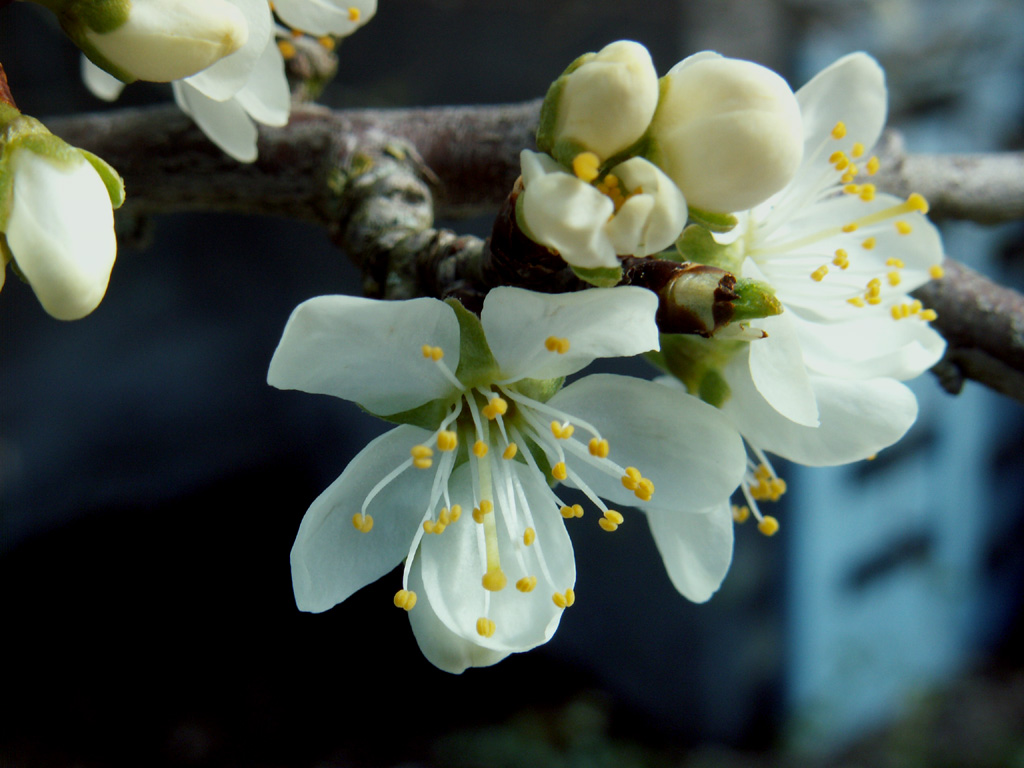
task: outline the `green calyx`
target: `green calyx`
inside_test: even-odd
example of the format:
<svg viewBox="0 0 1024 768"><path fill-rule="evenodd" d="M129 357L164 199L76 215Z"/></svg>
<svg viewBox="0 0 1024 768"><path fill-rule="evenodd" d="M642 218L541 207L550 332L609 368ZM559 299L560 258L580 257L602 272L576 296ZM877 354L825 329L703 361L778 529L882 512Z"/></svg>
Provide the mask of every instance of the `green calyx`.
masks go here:
<svg viewBox="0 0 1024 768"><path fill-rule="evenodd" d="M685 228L675 244L680 261L690 261L720 268L738 275L742 266L743 256L740 247L735 243L727 245L723 245L717 242L709 229L701 225L691 224Z"/></svg>
<svg viewBox="0 0 1024 768"><path fill-rule="evenodd" d="M617 285L621 282L623 275L622 266L610 267L585 268L570 265L573 272L582 280L597 287L613 287Z"/></svg>
<svg viewBox="0 0 1024 768"><path fill-rule="evenodd" d="M781 314L784 308L775 295L774 290L768 285L762 282L745 278L739 278L733 289L739 296L733 302L734 312L732 321L737 322L758 319Z"/></svg>
<svg viewBox="0 0 1024 768"><path fill-rule="evenodd" d="M720 407L728 400L731 391L722 372L733 355L742 348L746 342L709 339L689 335L663 334L661 338L661 351L648 356L653 363L682 382L688 391L713 406Z"/></svg>
<svg viewBox="0 0 1024 768"><path fill-rule="evenodd" d="M102 54L89 39L88 33L103 34L115 31L127 22L131 14L132 0L34 0L55 13L62 28L75 45L95 64L113 76L126 83L134 82L137 78L131 73L118 66Z"/></svg>
<svg viewBox="0 0 1024 768"><path fill-rule="evenodd" d="M688 217L694 222L715 233L725 233L730 231L736 227L738 223L737 217L730 213L721 213L709 211L705 211L691 206L688 210Z"/></svg>
<svg viewBox="0 0 1024 768"><path fill-rule="evenodd" d="M583 55L574 60L566 69L550 86L541 107L539 122L536 139L538 149L557 158L554 149L556 139L555 134L559 106L568 75L572 73L590 59L597 55L591 52Z"/></svg>
<svg viewBox="0 0 1024 768"><path fill-rule="evenodd" d="M480 319L473 313L468 310L456 299L449 299L445 301L455 312L460 328L460 359L455 375L467 389L488 384L498 377L498 365L489 347Z"/></svg>

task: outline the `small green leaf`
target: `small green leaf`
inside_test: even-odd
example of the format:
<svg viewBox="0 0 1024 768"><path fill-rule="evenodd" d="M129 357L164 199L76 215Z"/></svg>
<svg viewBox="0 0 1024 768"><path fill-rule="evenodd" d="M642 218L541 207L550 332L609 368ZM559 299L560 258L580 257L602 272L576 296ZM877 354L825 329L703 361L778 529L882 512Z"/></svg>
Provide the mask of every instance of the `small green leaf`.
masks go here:
<svg viewBox="0 0 1024 768"><path fill-rule="evenodd" d="M452 404L450 400L438 399L409 410L389 415L381 415L363 408L364 411L385 421L398 424L408 424L433 431L437 428L451 409Z"/></svg>
<svg viewBox="0 0 1024 768"><path fill-rule="evenodd" d="M597 287L612 287L617 285L622 279L622 266L612 267L582 268L570 265L573 272L582 280Z"/></svg>
<svg viewBox="0 0 1024 768"><path fill-rule="evenodd" d="M446 303L454 310L460 326L460 359L455 375L467 389L490 382L498 376L498 366L488 344L479 318L467 309L457 299L447 299Z"/></svg>
<svg viewBox="0 0 1024 768"><path fill-rule="evenodd" d="M742 259L736 248L731 245L722 245L715 240L710 230L700 225L692 224L685 228L676 242L675 246L682 261L691 261L717 267L736 274L741 266Z"/></svg>
<svg viewBox="0 0 1024 768"><path fill-rule="evenodd" d="M730 213L721 213L706 211L691 207L688 210L690 219L713 232L720 233L729 232L737 226L738 220L736 216Z"/></svg>

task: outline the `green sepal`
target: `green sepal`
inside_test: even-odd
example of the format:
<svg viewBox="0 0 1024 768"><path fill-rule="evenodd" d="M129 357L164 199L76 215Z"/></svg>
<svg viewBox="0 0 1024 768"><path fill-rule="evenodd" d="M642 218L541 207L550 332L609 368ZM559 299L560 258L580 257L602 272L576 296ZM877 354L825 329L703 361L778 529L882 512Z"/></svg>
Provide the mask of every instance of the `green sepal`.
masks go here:
<svg viewBox="0 0 1024 768"><path fill-rule="evenodd" d="M359 406L363 411L383 420L397 424L407 424L434 431L450 411L453 403L451 399L437 399L412 409L389 415L382 415Z"/></svg>
<svg viewBox="0 0 1024 768"><path fill-rule="evenodd" d="M82 156L89 162L100 177L106 187L113 209L118 209L123 203L125 199L125 188L123 180L116 170L105 161L92 153L82 149L78 149Z"/></svg>
<svg viewBox="0 0 1024 768"><path fill-rule="evenodd" d="M783 313L783 306L776 296L773 288L765 283L747 278L739 278L733 289L739 296L733 302L734 313L731 322L737 322L774 316Z"/></svg>
<svg viewBox="0 0 1024 768"><path fill-rule="evenodd" d="M531 399L542 403L546 402L563 387L565 376L549 379L522 379L510 384L509 388Z"/></svg>
<svg viewBox="0 0 1024 768"><path fill-rule="evenodd" d="M682 233L675 243L675 247L678 253L678 260L695 262L720 268L738 275L742 262L742 255L737 248L732 245L722 245L715 240L710 230L700 225L692 224L684 228Z"/></svg>
<svg viewBox="0 0 1024 768"><path fill-rule="evenodd" d="M536 139L538 149L554 156L553 149L555 142L555 128L557 123L558 109L566 81L567 76L573 72L588 60L597 55L592 52L583 55L574 60L556 80L549 87L541 107Z"/></svg>
<svg viewBox="0 0 1024 768"><path fill-rule="evenodd" d="M582 280L597 287L612 287L617 285L621 282L623 272L621 266L613 267L608 267L586 268L570 265L573 272Z"/></svg>
<svg viewBox="0 0 1024 768"><path fill-rule="evenodd" d="M573 162L577 155L589 151L585 146L576 141L566 138L562 138L557 140L549 153L552 157L565 167L567 172L574 174L573 166ZM602 171L599 166L598 170L599 176Z"/></svg>
<svg viewBox="0 0 1024 768"><path fill-rule="evenodd" d="M689 392L716 407L723 405L731 393L722 371L734 354L743 348L746 342L703 338L691 335L671 334L661 334L661 350L657 357L647 356L650 361L682 382Z"/></svg>
<svg viewBox="0 0 1024 768"><path fill-rule="evenodd" d="M448 299L444 302L454 309L460 328L460 359L455 375L467 390L476 386L485 385L498 378L498 365L489 347L480 319L473 313L468 310L456 299Z"/></svg>
<svg viewBox="0 0 1024 768"><path fill-rule="evenodd" d="M131 83L138 79L134 75L118 66L103 55L88 38L87 33L104 34L114 31L127 22L131 11L131 0L78 0L78 2L67 2L59 9L55 7L59 3L42 3L55 12L63 30L76 46L96 65L124 83Z"/></svg>
<svg viewBox="0 0 1024 768"><path fill-rule="evenodd" d="M736 216L730 213L721 213L702 210L691 206L688 210L689 218L694 222L706 228L712 232L719 233L725 233L730 231L738 225L738 220Z"/></svg>

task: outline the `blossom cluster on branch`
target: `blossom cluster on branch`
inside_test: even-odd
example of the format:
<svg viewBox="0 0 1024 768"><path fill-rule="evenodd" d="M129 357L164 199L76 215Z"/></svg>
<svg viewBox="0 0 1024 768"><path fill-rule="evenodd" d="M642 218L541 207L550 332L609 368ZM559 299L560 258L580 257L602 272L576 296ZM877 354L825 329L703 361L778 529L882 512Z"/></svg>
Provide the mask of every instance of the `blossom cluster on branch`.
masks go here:
<svg viewBox="0 0 1024 768"><path fill-rule="evenodd" d="M397 426L365 447L306 513L291 552L293 587L301 610L326 611L404 562L393 605L406 611L425 657L450 673L490 664L548 641L578 596L571 530L593 518L608 535L631 522L630 506L645 516L670 578L682 596L701 603L715 594L731 566L734 525L752 516L767 537L780 530L778 519L760 509L787 491L768 454L814 467L864 460L899 440L915 421L918 404L904 383L937 363L946 343L931 325L938 315L909 293L943 274L941 240L920 194L898 198L875 187L880 160L871 153L886 121L887 93L882 68L864 52L842 57L795 92L778 74L753 63L702 51L683 60L660 79L644 46L620 40L576 60L554 81L541 106L536 150L521 147L521 171L487 245L468 245L430 229L433 211L422 181L392 171L415 165L415 147L387 143L380 158L357 154L332 179L352 209L339 215L340 238L382 286L420 267L398 250L452 251L463 273L488 276L461 297L454 285L438 286L437 296L391 301L345 296L314 297L294 309L269 366L270 385L341 397ZM135 0L98 5L84 0L41 0L87 57L83 73L92 90L111 99L132 79L171 80L176 102L234 161L256 160L258 124L283 126L292 110L283 63L296 34L345 36L374 15L376 0L210 0ZM123 200L122 180L102 159L64 143L17 109L5 87L0 90L0 259L31 285L45 309L59 319L81 318L102 300L116 252L112 210ZM607 374L578 375L595 359L645 355L655 380ZM502 277L529 273L528 289Z"/></svg>

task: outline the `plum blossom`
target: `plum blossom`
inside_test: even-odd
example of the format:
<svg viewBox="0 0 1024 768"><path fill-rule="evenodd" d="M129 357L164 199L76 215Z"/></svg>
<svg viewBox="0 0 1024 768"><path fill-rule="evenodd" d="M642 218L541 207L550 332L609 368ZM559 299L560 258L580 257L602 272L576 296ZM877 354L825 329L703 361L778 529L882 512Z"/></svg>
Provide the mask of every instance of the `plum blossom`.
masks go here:
<svg viewBox="0 0 1024 768"><path fill-rule="evenodd" d="M405 561L394 604L406 610L421 650L433 664L451 673L490 664L548 641L576 597L575 564L568 530L585 511L552 488L556 481L580 490L598 511L598 525L610 533L629 521L606 503L647 507L653 498L664 499L652 516L652 529L666 559L690 556L682 540L731 494L742 476L744 456L740 438L719 411L693 397L681 405L672 390L644 380L607 374L586 376L561 389L562 380L599 357L631 355L657 348L656 297L643 289L627 287L548 295L503 286L488 293L479 319L457 304L424 298L392 303L335 295L308 300L292 313L270 366L268 380L273 386L339 396L400 425L371 442L312 504L301 524L291 555L294 592L300 610L325 611ZM731 557L731 528L728 536L704 536L713 568L677 568L687 589L702 598L716 587L705 584Z"/></svg>

